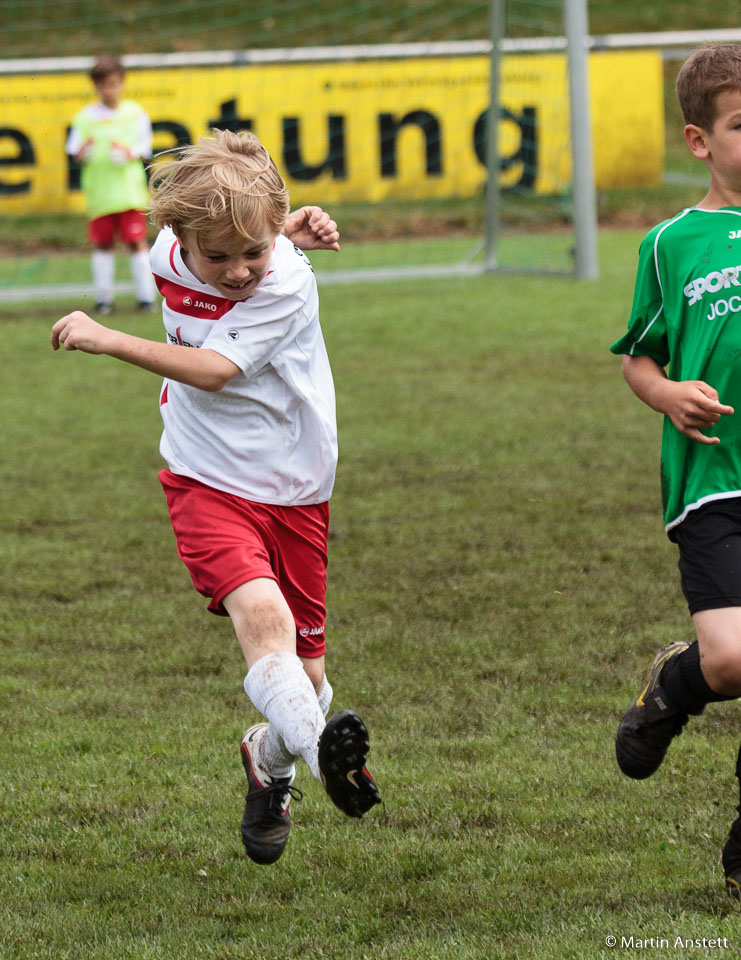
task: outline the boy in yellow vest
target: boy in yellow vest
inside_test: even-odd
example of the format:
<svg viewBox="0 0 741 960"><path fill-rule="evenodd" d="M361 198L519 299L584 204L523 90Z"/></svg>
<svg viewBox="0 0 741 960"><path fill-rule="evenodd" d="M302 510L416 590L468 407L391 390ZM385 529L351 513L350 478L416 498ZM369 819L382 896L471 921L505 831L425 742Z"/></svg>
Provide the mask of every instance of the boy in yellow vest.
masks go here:
<svg viewBox="0 0 741 960"><path fill-rule="evenodd" d="M149 199L146 176L143 161L152 155L152 131L150 119L141 106L123 97L125 72L121 60L105 55L97 60L89 74L100 100L84 107L74 117L65 150L82 164L82 187L86 198L88 219L88 236L94 248L92 255L92 273L96 304L94 310L97 315L108 315L113 309L114 275L114 243L117 235L129 247L131 271L139 310L152 310L154 303L154 286L149 264L146 215Z"/></svg>

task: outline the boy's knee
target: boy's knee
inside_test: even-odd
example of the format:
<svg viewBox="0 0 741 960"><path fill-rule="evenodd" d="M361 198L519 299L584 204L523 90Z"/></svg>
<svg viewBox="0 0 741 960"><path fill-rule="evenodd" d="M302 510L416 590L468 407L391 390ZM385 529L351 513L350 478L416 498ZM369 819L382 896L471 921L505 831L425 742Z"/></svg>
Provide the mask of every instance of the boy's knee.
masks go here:
<svg viewBox="0 0 741 960"><path fill-rule="evenodd" d="M258 636L267 637L285 634L292 635L293 631L293 621L280 598L270 597L259 597L253 599L251 603L247 604L243 612L243 616L249 624L252 631Z"/></svg>
<svg viewBox="0 0 741 960"><path fill-rule="evenodd" d="M272 649L289 649L293 646L295 634L295 623L286 602L275 582L268 579L257 579L242 585L224 598L223 603L232 620L239 639L251 646L261 647L267 644Z"/></svg>
<svg viewBox="0 0 741 960"><path fill-rule="evenodd" d="M741 646L734 644L717 647L707 656L703 659L702 666L706 681L713 691L719 694L730 695L741 694Z"/></svg>

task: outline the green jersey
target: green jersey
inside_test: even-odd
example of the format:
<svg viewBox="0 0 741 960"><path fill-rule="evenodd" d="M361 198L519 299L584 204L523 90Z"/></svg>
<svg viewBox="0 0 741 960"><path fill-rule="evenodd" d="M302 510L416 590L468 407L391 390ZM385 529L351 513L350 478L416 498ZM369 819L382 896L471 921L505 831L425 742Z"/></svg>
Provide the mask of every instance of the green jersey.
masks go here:
<svg viewBox="0 0 741 960"><path fill-rule="evenodd" d="M613 353L652 357L674 381L702 380L717 390L721 402L735 407L735 415L723 416L706 435L719 437L719 444L706 445L687 438L664 416L661 452L661 477L664 520L667 531L681 522L691 510L713 500L741 496L741 206L713 210L687 209L651 230L641 244L633 304L627 333L609 348Z"/></svg>
<svg viewBox="0 0 741 960"><path fill-rule="evenodd" d="M117 213L132 209L143 210L148 207L149 197L146 176L142 159L151 153L151 124L143 108L133 101L123 100L114 111L99 103L87 105L74 117L66 151L75 155L84 143L92 142L90 157L83 164L81 183L86 199L88 217L92 219L111 213ZM115 162L112 146L116 144L127 148L134 153L134 158L126 162Z"/></svg>

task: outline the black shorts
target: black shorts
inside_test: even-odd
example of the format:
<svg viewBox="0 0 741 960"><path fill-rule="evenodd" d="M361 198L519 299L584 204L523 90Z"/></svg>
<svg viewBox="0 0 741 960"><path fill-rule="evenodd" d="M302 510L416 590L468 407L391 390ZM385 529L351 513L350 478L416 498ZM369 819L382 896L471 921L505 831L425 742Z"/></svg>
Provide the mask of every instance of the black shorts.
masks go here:
<svg viewBox="0 0 741 960"><path fill-rule="evenodd" d="M680 557L678 565L681 575L681 586L691 614L704 610L737 606L741 606L741 496L712 501L688 513L684 521L669 531L669 538L678 545Z"/></svg>

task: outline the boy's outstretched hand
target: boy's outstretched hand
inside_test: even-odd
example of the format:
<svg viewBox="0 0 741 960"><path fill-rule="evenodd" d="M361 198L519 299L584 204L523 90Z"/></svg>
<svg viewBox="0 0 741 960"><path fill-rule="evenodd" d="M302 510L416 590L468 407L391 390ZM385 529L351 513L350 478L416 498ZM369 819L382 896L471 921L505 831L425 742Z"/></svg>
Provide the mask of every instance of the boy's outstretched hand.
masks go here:
<svg viewBox="0 0 741 960"><path fill-rule="evenodd" d="M302 250L328 250L339 251L339 233L336 222L321 208L316 206L305 206L287 215L283 234Z"/></svg>
<svg viewBox="0 0 741 960"><path fill-rule="evenodd" d="M653 409L668 416L676 428L687 437L699 443L712 445L720 442L720 438L707 436L700 431L712 428L722 416L734 414L734 408L719 401L718 391L704 381L694 380L675 381L667 378L665 370L649 356L634 356L624 355L622 362L623 374L629 386L639 398Z"/></svg>
<svg viewBox="0 0 741 960"><path fill-rule="evenodd" d="M666 380L662 388L664 396L664 410L678 430L691 439L704 444L716 444L720 442L719 437L709 437L699 431L711 428L724 415L733 415L734 407L720 403L717 390L703 381L672 381Z"/></svg>
<svg viewBox="0 0 741 960"><path fill-rule="evenodd" d="M112 333L110 329L98 323L82 311L75 311L59 320L53 325L51 333L51 345L55 351L62 347L67 350L80 350L86 353L95 354L105 353L106 345Z"/></svg>

